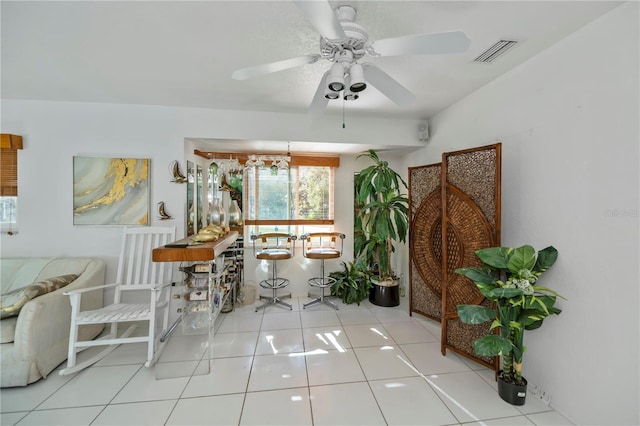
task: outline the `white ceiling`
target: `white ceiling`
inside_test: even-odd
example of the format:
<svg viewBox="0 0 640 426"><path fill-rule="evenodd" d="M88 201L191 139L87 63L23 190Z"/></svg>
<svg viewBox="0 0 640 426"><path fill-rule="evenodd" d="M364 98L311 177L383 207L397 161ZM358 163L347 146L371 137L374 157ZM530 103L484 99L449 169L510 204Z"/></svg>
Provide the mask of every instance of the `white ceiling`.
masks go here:
<svg viewBox="0 0 640 426"><path fill-rule="evenodd" d="M1 5L2 19L2 98L137 104L283 112L306 112L321 77L330 64L327 60L243 81L231 80L231 73L237 69L318 52L319 36L294 3L289 1L105 1L3 1ZM616 6L619 2L573 1L368 1L332 2L332 6L349 3L357 9L356 22L365 27L373 40L413 34L462 30L471 40L470 48L463 54L367 58L416 95L417 101L409 107L398 107L370 85L360 99L346 104L350 114L421 119L430 117ZM474 63L472 59L502 37L520 42L515 48L491 64ZM326 114L342 112L342 100L330 101Z"/></svg>

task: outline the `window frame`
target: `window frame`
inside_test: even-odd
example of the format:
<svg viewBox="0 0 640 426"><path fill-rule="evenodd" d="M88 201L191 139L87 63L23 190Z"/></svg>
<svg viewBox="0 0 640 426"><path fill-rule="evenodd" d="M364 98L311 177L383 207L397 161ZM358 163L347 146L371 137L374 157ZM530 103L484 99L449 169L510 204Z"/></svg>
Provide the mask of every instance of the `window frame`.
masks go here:
<svg viewBox="0 0 640 426"><path fill-rule="evenodd" d="M2 133L0 137L0 199L4 205L5 202L12 202L14 205L15 216L14 214L11 221L5 222L0 217L0 232L12 235L17 232L18 222L18 150L23 149L23 145L22 136Z"/></svg>
<svg viewBox="0 0 640 426"><path fill-rule="evenodd" d="M332 232L335 220L334 215L335 185L335 169L332 165L310 164L290 164L290 168L287 170L289 189L289 194L293 196L290 202L294 204L294 217L299 213L299 191L301 182L299 168L304 167L310 168L315 167L330 168L329 181L329 218L323 219L290 219L286 218L280 219L250 219L245 216L244 220L244 225L249 234L257 234L263 232L285 232L297 235L308 232ZM243 204L246 210L246 216L253 209L258 210L258 194L260 190L260 173L245 173L245 178L243 183L244 189L244 197ZM290 171L293 168L298 169L294 175L293 180ZM250 194L250 189L251 183L253 183L254 194ZM250 205L252 198L256 204L255 206ZM286 230L277 229L284 226ZM252 178L255 182L249 182ZM313 230L304 229L309 227Z"/></svg>

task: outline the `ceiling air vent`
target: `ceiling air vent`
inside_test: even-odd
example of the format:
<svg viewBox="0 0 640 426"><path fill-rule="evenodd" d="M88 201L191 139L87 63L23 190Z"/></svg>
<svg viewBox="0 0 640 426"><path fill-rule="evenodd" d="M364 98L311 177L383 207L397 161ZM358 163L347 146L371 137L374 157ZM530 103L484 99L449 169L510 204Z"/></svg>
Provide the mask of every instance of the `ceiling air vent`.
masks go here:
<svg viewBox="0 0 640 426"><path fill-rule="evenodd" d="M518 41L508 40L500 40L490 47L480 55L474 59L474 62L479 62L488 63L493 61L499 57L515 45Z"/></svg>

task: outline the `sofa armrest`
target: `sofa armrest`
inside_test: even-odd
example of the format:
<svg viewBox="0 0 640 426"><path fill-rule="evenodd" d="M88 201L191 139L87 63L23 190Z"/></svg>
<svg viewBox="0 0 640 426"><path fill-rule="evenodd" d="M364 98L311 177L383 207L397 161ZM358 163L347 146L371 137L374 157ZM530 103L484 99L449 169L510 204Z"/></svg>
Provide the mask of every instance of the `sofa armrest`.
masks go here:
<svg viewBox="0 0 640 426"><path fill-rule="evenodd" d="M16 350L27 356L36 356L46 354L47 349L61 340L68 341L71 311L69 298L64 295L65 291L92 287L104 284L105 276L105 262L94 258L87 266L80 276L66 287L38 297L28 302L21 310L16 324L15 339ZM96 309L103 306L103 292L99 291L84 299L82 304L83 309Z"/></svg>

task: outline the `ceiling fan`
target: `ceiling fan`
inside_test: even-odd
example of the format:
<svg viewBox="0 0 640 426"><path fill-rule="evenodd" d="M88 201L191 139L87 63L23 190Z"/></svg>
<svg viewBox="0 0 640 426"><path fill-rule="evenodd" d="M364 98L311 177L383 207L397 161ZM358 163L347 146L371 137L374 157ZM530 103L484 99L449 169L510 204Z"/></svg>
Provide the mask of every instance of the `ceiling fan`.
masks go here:
<svg viewBox="0 0 640 426"><path fill-rule="evenodd" d="M409 105L415 100L415 96L398 82L372 63L360 61L368 55L373 57L424 54L436 54L459 53L465 52L470 44L469 38L461 31L427 34L419 34L371 41L365 29L355 22L356 11L351 5L340 5L334 10L328 1L294 0L305 17L321 35L319 54L309 54L304 56L236 70L231 77L236 80L245 80L266 74L314 63L323 58L333 63L329 71L324 74L310 106L309 115L320 115L324 111L329 100L340 98L341 92L344 100L356 100L369 83L399 106Z"/></svg>

